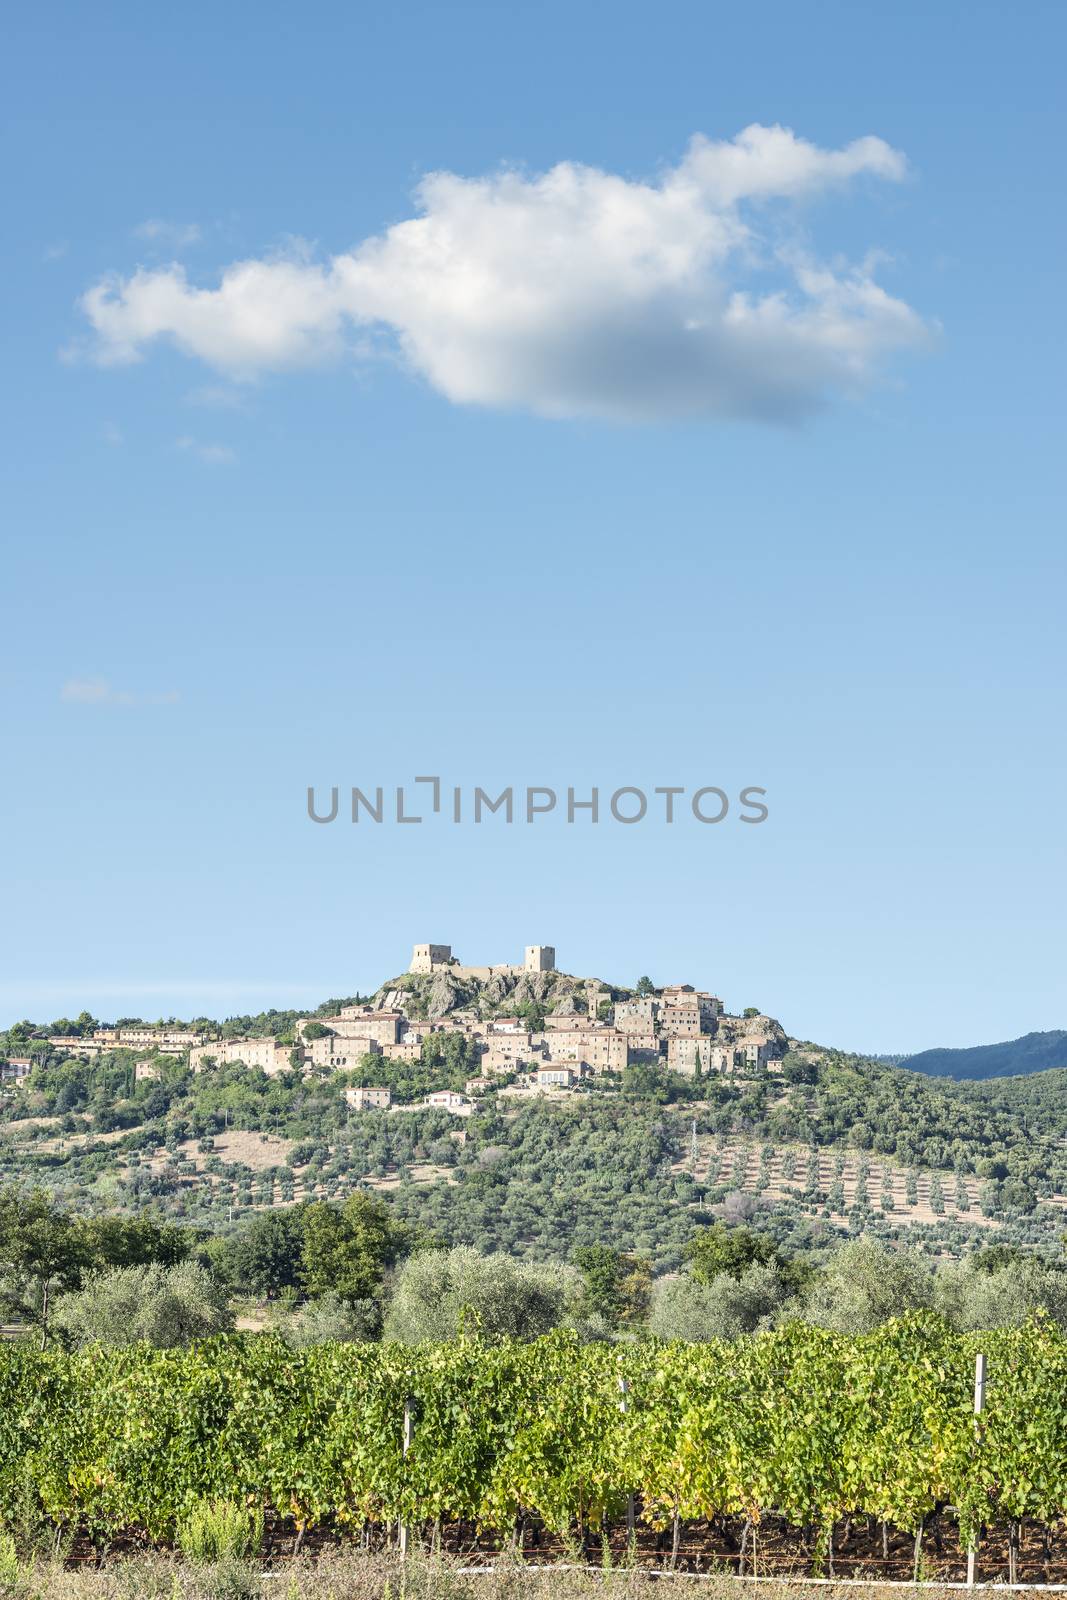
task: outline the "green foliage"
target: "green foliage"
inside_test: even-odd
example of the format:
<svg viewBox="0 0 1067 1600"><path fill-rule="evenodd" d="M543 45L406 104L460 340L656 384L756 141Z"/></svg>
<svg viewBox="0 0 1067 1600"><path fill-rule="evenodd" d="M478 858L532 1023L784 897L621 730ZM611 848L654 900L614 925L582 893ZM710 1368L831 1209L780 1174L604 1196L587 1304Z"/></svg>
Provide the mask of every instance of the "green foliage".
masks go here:
<svg viewBox="0 0 1067 1600"><path fill-rule="evenodd" d="M333 1294L327 1294L317 1300L309 1301L295 1308L289 1306L277 1316L274 1325L279 1333L294 1347L327 1343L359 1343L378 1338L381 1332L382 1308L377 1298L350 1303Z"/></svg>
<svg viewBox="0 0 1067 1600"><path fill-rule="evenodd" d="M1067 1335L1044 1320L978 1337L953 1334L936 1314L917 1313L856 1338L798 1325L724 1344L583 1344L563 1330L531 1343L466 1341L445 1345L315 1345L296 1351L276 1336L233 1336L173 1352L140 1347L70 1354L15 1345L0 1348L0 1525L11 1527L29 1470L44 1516L84 1528L98 1538L135 1526L157 1541L179 1535L199 1559L255 1545L257 1507L295 1518L299 1527L460 1519L506 1533L522 1507L564 1533L623 1513L628 1492L638 1494L650 1522L774 1513L817 1529L848 1513L915 1531L937 1506L958 1506L963 1539L977 1524L1027 1518L1053 1524L1067 1508L1062 1399L1067 1390ZM974 1358L979 1347L988 1359L986 1409L976 1430L971 1405ZM413 1401L414 1443L403 1455L402 1419L407 1398ZM222 1499L235 1509L204 1517L203 1502ZM628 1412L618 1408L620 1377L629 1383Z"/></svg>
<svg viewBox="0 0 1067 1600"><path fill-rule="evenodd" d="M159 1222L146 1215L129 1217L108 1214L80 1220L77 1226L85 1268L91 1270L152 1264L174 1266L186 1260L202 1236L190 1228Z"/></svg>
<svg viewBox="0 0 1067 1600"><path fill-rule="evenodd" d="M753 1264L766 1264L777 1261L779 1253L772 1239L741 1224L731 1226L718 1222L699 1231L692 1240L686 1252L694 1278L700 1283L709 1284L724 1273L738 1280L746 1268Z"/></svg>
<svg viewBox="0 0 1067 1600"><path fill-rule="evenodd" d="M263 1298L273 1298L287 1289L296 1289L301 1286L300 1261L303 1242L304 1205L262 1212L233 1233L212 1243L209 1253L217 1272L236 1292Z"/></svg>
<svg viewBox="0 0 1067 1600"><path fill-rule="evenodd" d="M559 1266L531 1266L501 1255L481 1256L474 1250L463 1246L447 1251L427 1250L410 1258L399 1270L386 1322L386 1338L409 1344L432 1340L446 1341L465 1334L487 1340L536 1338L560 1324L577 1288L575 1276Z"/></svg>
<svg viewBox="0 0 1067 1600"><path fill-rule="evenodd" d="M935 1280L930 1265L911 1251L889 1252L871 1240L859 1239L836 1251L825 1268L810 1282L801 1311L808 1322L848 1334L866 1334L900 1313L933 1306L936 1298Z"/></svg>
<svg viewBox="0 0 1067 1600"><path fill-rule="evenodd" d="M264 1523L262 1510L257 1507L252 1509L228 1499L203 1499L195 1503L177 1527L177 1542L184 1555L197 1565L244 1559L256 1553L262 1544Z"/></svg>
<svg viewBox="0 0 1067 1600"><path fill-rule="evenodd" d="M583 1279L582 1294L571 1312L576 1322L600 1317L609 1328L637 1326L646 1320L651 1296L651 1264L648 1260L599 1244L578 1247L571 1256Z"/></svg>
<svg viewBox="0 0 1067 1600"><path fill-rule="evenodd" d="M5 1531L0 1531L0 1596L16 1596L23 1590L24 1573L18 1557L17 1548L13 1535Z"/></svg>
<svg viewBox="0 0 1067 1600"><path fill-rule="evenodd" d="M8 1315L40 1327L42 1344L47 1340L50 1315L56 1295L78 1283L85 1256L76 1223L66 1213L56 1208L47 1196L39 1190L26 1194L11 1186L0 1191L0 1303Z"/></svg>
<svg viewBox="0 0 1067 1600"><path fill-rule="evenodd" d="M154 1264L115 1268L91 1275L80 1290L63 1295L53 1314L53 1326L72 1344L129 1345L143 1339L160 1348L180 1346L233 1328L233 1321L224 1290L199 1263L188 1261L170 1267Z"/></svg>
<svg viewBox="0 0 1067 1600"><path fill-rule="evenodd" d="M301 1283L311 1298L331 1294L350 1304L375 1297L385 1272L411 1247L412 1231L396 1220L386 1203L364 1193L356 1193L339 1208L320 1201L311 1204L303 1211L300 1264Z"/></svg>
<svg viewBox="0 0 1067 1600"><path fill-rule="evenodd" d="M776 1267L752 1262L735 1275L726 1271L707 1281L688 1274L662 1281L655 1289L649 1328L659 1338L703 1343L713 1340L729 1340L772 1325L778 1313L792 1293L791 1287Z"/></svg>
<svg viewBox="0 0 1067 1600"><path fill-rule="evenodd" d="M546 1013L544 1005L535 999L529 998L521 1001L515 1006L515 1013L523 1022L527 1030L534 1033L543 1031Z"/></svg>

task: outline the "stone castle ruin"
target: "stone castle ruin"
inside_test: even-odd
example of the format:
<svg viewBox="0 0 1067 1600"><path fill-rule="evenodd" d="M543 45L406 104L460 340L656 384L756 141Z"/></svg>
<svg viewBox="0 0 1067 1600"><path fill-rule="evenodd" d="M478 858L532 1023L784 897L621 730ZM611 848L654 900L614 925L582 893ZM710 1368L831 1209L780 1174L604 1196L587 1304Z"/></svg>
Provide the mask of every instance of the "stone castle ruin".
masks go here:
<svg viewBox="0 0 1067 1600"><path fill-rule="evenodd" d="M494 976L518 977L524 974L553 972L557 970L555 948L547 945L533 945L525 947L524 960L521 965L469 966L461 964L453 955L451 946L440 944L415 944L409 971L416 974L430 974L446 971L458 979L469 978L488 983Z"/></svg>

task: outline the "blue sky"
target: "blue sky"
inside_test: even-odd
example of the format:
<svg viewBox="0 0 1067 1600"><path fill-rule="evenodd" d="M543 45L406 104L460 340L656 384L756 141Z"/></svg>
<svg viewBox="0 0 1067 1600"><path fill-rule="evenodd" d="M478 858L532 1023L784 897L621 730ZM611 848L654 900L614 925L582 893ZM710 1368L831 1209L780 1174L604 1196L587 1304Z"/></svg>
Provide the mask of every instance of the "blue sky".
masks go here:
<svg viewBox="0 0 1067 1600"><path fill-rule="evenodd" d="M4 516L6 596L1 671L6 912L0 937L0 1016L220 1014L365 990L405 967L413 940L448 941L468 961L513 960L526 942L553 942L567 971L711 986L731 1009L758 1003L800 1035L876 1051L975 1043L1064 1024L1062 305L1062 7L955 4L415 6L384 7L24 7L3 69L8 165ZM421 772L467 787L765 786L771 815L763 826L615 825L316 827L305 818L306 786L402 784Z"/></svg>

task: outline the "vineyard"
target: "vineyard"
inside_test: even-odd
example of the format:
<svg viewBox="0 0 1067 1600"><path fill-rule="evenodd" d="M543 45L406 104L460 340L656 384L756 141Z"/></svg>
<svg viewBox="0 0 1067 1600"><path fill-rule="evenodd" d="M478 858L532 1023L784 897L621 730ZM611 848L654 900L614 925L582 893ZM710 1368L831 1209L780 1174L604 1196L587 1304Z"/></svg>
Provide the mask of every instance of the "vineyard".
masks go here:
<svg viewBox="0 0 1067 1600"><path fill-rule="evenodd" d="M183 1350L0 1351L0 1524L14 1526L31 1496L36 1514L96 1547L172 1541L178 1523L209 1496L239 1499L262 1509L273 1548L330 1541L382 1542L403 1525L416 1540L449 1548L512 1547L602 1555L605 1543L680 1565L876 1575L898 1560L962 1577L962 1550L972 1538L996 1565L1004 1554L1014 1576L1049 1581L1065 1569L1061 1520L1067 1505L1067 1336L1049 1324L973 1336L952 1335L936 1317L921 1313L854 1340L800 1325L729 1344L582 1345L562 1332L530 1344L323 1345L294 1352L275 1336L232 1336ZM987 1357L987 1400L981 1419L972 1414L973 1365L979 1348Z"/></svg>

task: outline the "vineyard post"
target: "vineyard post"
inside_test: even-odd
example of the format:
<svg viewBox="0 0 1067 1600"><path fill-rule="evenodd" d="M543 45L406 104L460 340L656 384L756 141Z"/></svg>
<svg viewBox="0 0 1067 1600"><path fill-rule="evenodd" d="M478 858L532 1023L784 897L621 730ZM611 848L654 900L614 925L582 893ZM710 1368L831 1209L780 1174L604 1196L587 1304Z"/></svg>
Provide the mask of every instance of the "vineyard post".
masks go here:
<svg viewBox="0 0 1067 1600"><path fill-rule="evenodd" d="M983 1412L986 1375L986 1356L980 1353L976 1355L973 1405L975 1436L977 1441L979 1425L977 1419ZM977 1531L973 1531L968 1543L966 1583L968 1587L973 1587L976 1580L977 1545L978 1541Z"/></svg>
<svg viewBox="0 0 1067 1600"><path fill-rule="evenodd" d="M402 1447L404 1459L408 1456L413 1442L413 1432L414 1428L413 1413L414 1402L410 1395L405 1401L403 1419L403 1440ZM399 1532L399 1550L401 1558L406 1558L408 1552L410 1532L408 1524L402 1520Z"/></svg>
<svg viewBox="0 0 1067 1600"><path fill-rule="evenodd" d="M621 1377L617 1380L620 1394L619 1409L624 1416L628 1414L629 1408L628 1396L630 1389L629 1381L625 1377ZM627 1498L627 1522L628 1536L632 1541L635 1531L635 1496L631 1491Z"/></svg>

